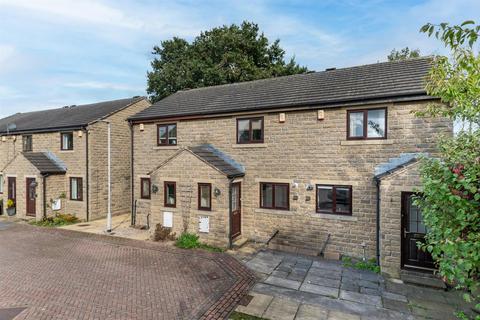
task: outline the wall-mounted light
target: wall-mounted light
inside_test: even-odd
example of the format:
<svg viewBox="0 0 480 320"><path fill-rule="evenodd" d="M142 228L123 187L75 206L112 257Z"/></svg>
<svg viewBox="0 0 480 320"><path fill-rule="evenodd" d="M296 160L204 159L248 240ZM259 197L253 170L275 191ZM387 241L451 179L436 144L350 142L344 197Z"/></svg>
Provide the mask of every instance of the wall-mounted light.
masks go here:
<svg viewBox="0 0 480 320"><path fill-rule="evenodd" d="M314 188L312 184L307 184L306 187L307 192L308 191L312 191Z"/></svg>
<svg viewBox="0 0 480 320"><path fill-rule="evenodd" d="M320 120L324 120L325 116L324 114L324 110L318 110L317 113L317 119Z"/></svg>
<svg viewBox="0 0 480 320"><path fill-rule="evenodd" d="M215 187L214 191L214 195L217 197L221 195L221 192L219 188Z"/></svg>
<svg viewBox="0 0 480 320"><path fill-rule="evenodd" d="M284 123L286 119L286 114L284 113L279 113L279 121L280 123Z"/></svg>
<svg viewBox="0 0 480 320"><path fill-rule="evenodd" d="M2 136L2 142L5 142L6 140L6 136Z"/></svg>
<svg viewBox="0 0 480 320"><path fill-rule="evenodd" d="M154 184L152 186L152 193L156 194L159 190L158 186Z"/></svg>
<svg viewBox="0 0 480 320"><path fill-rule="evenodd" d="M78 136L79 138L83 137L83 131L79 130L81 131L78 131Z"/></svg>
<svg viewBox="0 0 480 320"><path fill-rule="evenodd" d="M16 141L17 137L15 136L12 137L13 141Z"/></svg>
<svg viewBox="0 0 480 320"><path fill-rule="evenodd" d="M139 126L140 131L144 131L144 125L142 122Z"/></svg>

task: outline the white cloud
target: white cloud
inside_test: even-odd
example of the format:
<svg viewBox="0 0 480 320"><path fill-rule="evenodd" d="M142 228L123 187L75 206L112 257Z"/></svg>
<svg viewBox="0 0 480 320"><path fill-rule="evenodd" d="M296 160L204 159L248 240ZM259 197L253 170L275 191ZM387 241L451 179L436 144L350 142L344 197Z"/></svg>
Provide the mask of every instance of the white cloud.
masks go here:
<svg viewBox="0 0 480 320"><path fill-rule="evenodd" d="M13 1L9 0L0 0L0 7L12 7L53 16L57 19L79 22L99 24L136 29L142 28L143 22L139 20L132 19L131 16L125 13L120 10L104 4L98 1L90 0L83 1L67 0L17 0Z"/></svg>

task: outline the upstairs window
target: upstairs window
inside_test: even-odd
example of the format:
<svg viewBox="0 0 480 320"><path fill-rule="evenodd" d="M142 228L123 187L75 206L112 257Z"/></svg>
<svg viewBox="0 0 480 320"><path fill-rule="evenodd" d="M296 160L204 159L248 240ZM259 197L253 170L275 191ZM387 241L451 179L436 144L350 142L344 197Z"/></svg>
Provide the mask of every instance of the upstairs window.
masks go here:
<svg viewBox="0 0 480 320"><path fill-rule="evenodd" d="M169 145L173 146L177 145L177 125L175 124L161 124L157 125L157 145L160 146L169 146Z"/></svg>
<svg viewBox="0 0 480 320"><path fill-rule="evenodd" d="M347 111L347 135L348 139L386 139L386 119L387 111L385 107L380 109L358 110L351 110Z"/></svg>
<svg viewBox="0 0 480 320"><path fill-rule="evenodd" d="M31 152L32 150L32 135L24 135L22 138L23 152Z"/></svg>
<svg viewBox="0 0 480 320"><path fill-rule="evenodd" d="M151 182L150 178L141 178L141 199L150 199L151 197L151 192L150 194L151 186Z"/></svg>
<svg viewBox="0 0 480 320"><path fill-rule="evenodd" d="M174 182L165 181L164 184L164 206L167 207L176 207L176 183Z"/></svg>
<svg viewBox="0 0 480 320"><path fill-rule="evenodd" d="M70 180L70 200L81 201L83 200L83 179L81 178L75 177L71 177Z"/></svg>
<svg viewBox="0 0 480 320"><path fill-rule="evenodd" d="M211 184L209 183L199 183L198 186L198 209L201 210L205 210L210 211L211 209Z"/></svg>
<svg viewBox="0 0 480 320"><path fill-rule="evenodd" d="M352 186L320 185L316 185L316 212L321 213L333 214L352 215Z"/></svg>
<svg viewBox="0 0 480 320"><path fill-rule="evenodd" d="M289 183L260 183L260 207L268 209L289 210Z"/></svg>
<svg viewBox="0 0 480 320"><path fill-rule="evenodd" d="M237 119L237 144L258 143L264 143L264 120L262 116L257 118L249 118Z"/></svg>
<svg viewBox="0 0 480 320"><path fill-rule="evenodd" d="M67 132L69 133L61 133L61 150L73 150L73 133L71 132Z"/></svg>
<svg viewBox="0 0 480 320"><path fill-rule="evenodd" d="M3 174L0 174L0 194L4 193L3 192L4 184L4 179Z"/></svg>

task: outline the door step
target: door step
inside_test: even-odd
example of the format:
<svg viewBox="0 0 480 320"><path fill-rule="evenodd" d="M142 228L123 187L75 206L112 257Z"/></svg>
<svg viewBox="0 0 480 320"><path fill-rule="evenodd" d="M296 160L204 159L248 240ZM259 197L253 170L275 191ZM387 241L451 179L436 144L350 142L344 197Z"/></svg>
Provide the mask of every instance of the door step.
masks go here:
<svg viewBox="0 0 480 320"><path fill-rule="evenodd" d="M436 276L432 274L418 272L412 271L407 271L403 270L400 275L401 280L405 283L419 286L432 288L445 290L447 288L445 284L441 279Z"/></svg>
<svg viewBox="0 0 480 320"><path fill-rule="evenodd" d="M233 240L232 246L234 249L238 249L245 245L248 241L248 239L247 238L239 237L241 238L237 238L234 242Z"/></svg>

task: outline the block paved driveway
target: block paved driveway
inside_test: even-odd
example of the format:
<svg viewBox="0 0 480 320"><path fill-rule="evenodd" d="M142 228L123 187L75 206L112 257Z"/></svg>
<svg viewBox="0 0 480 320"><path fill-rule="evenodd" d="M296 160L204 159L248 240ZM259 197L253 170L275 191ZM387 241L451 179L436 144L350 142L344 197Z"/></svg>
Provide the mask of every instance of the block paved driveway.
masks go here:
<svg viewBox="0 0 480 320"><path fill-rule="evenodd" d="M225 254L218 254L199 251L186 251L160 244L63 230L0 222L0 319L11 319L12 314L20 312L14 319L130 319L224 319L253 284L254 279L251 273L233 258Z"/></svg>

